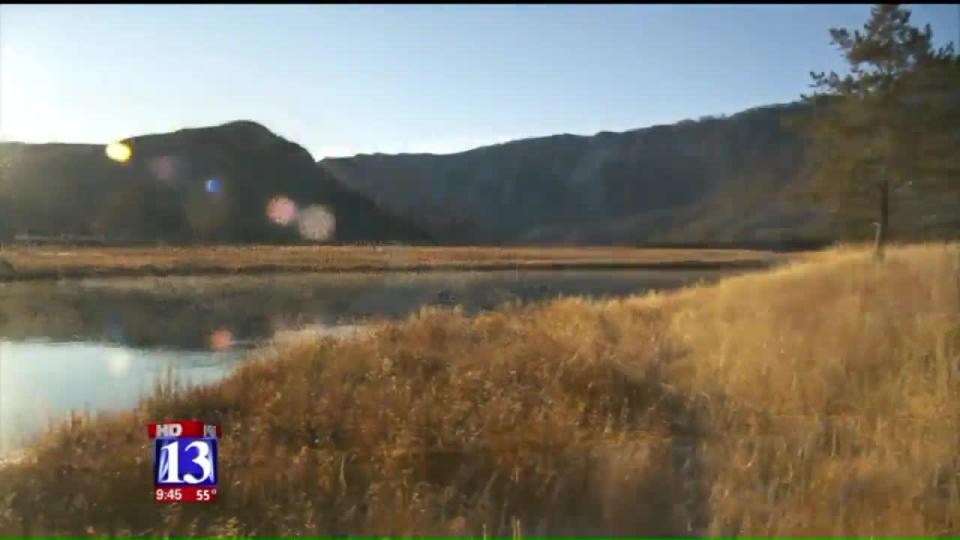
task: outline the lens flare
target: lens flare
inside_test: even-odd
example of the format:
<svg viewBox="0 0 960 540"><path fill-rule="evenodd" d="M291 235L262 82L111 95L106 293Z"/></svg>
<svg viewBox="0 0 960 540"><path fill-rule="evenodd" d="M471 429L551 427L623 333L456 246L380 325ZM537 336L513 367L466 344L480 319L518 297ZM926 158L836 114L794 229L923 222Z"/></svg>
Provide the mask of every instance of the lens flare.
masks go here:
<svg viewBox="0 0 960 540"><path fill-rule="evenodd" d="M300 212L298 220L298 231L303 238L319 242L328 240L332 237L335 229L335 217L327 208L321 205L312 205Z"/></svg>
<svg viewBox="0 0 960 540"><path fill-rule="evenodd" d="M112 160L122 163L128 161L132 155L132 149L126 143L120 142L114 142L106 145L106 156Z"/></svg>
<svg viewBox="0 0 960 540"><path fill-rule="evenodd" d="M210 335L210 347L216 351L223 351L229 349L233 342L233 337L231 332L224 328L216 330Z"/></svg>
<svg viewBox="0 0 960 540"><path fill-rule="evenodd" d="M285 226L290 224L297 218L297 211L296 204L291 200L284 196L278 196L271 199L268 203L266 212L269 219L274 223Z"/></svg>
<svg viewBox="0 0 960 540"><path fill-rule="evenodd" d="M150 160L148 167L155 177L163 181L170 182L179 181L183 175L183 160L177 156L171 155L164 155Z"/></svg>
<svg viewBox="0 0 960 540"><path fill-rule="evenodd" d="M107 356L107 370L112 376L121 377L127 374L130 368L132 357L131 353L125 350L118 350L111 353Z"/></svg>

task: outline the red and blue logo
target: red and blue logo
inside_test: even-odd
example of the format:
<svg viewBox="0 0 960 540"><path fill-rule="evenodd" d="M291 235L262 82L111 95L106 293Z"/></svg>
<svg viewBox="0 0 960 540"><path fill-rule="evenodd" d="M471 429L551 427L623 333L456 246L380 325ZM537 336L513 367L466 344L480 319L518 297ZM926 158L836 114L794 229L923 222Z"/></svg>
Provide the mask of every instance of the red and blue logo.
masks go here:
<svg viewBox="0 0 960 540"><path fill-rule="evenodd" d="M152 440L154 497L156 502L211 502L216 500L218 475L218 442L221 432L219 424L209 424L199 420L167 420L162 422L152 422L147 425L148 434Z"/></svg>

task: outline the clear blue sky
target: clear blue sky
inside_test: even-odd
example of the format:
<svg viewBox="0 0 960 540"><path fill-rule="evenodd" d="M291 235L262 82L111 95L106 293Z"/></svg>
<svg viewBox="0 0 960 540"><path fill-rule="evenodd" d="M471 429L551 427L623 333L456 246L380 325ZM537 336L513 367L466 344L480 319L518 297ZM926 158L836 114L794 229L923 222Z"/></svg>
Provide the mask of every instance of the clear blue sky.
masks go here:
<svg viewBox="0 0 960 540"><path fill-rule="evenodd" d="M154 6L150 5L50 6L0 5L0 135L4 140L82 142L104 142L123 137L243 119L255 120L308 148L316 158L365 152L451 152L528 136L625 130L792 100L807 89L810 69L843 68L839 55L829 44L828 26L861 26L868 14L869 5L648 6L610 5L311 6L305 5ZM931 23L938 42L958 41L958 5L912 5L915 23Z"/></svg>

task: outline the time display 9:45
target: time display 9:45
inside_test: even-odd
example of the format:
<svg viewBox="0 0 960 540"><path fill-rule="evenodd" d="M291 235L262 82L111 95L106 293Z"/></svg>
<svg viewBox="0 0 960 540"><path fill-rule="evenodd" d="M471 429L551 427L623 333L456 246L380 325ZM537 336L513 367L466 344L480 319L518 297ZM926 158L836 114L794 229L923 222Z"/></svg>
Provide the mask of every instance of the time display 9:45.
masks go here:
<svg viewBox="0 0 960 540"><path fill-rule="evenodd" d="M154 491L155 502L212 502L216 500L217 491L217 487L201 486L183 486L181 487L171 487L167 488L161 487L156 487Z"/></svg>

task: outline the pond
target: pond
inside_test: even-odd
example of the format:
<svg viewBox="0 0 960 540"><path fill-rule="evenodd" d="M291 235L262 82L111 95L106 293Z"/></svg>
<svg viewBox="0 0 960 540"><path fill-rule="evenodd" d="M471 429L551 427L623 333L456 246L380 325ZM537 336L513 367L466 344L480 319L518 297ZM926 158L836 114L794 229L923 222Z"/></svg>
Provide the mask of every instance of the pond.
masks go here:
<svg viewBox="0 0 960 540"><path fill-rule="evenodd" d="M25 445L29 438L75 409L91 413L131 408L171 371L178 381L194 384L216 381L245 359L245 351L266 342L279 334L307 327L335 335L355 332L371 317L398 318L416 311L427 304L460 305L469 313L491 308L508 301L525 302L569 295L604 297L641 293L648 290L676 288L702 280L712 281L732 271L573 270L565 271L521 271L325 274L225 277L122 278L0 284L0 453Z"/></svg>

